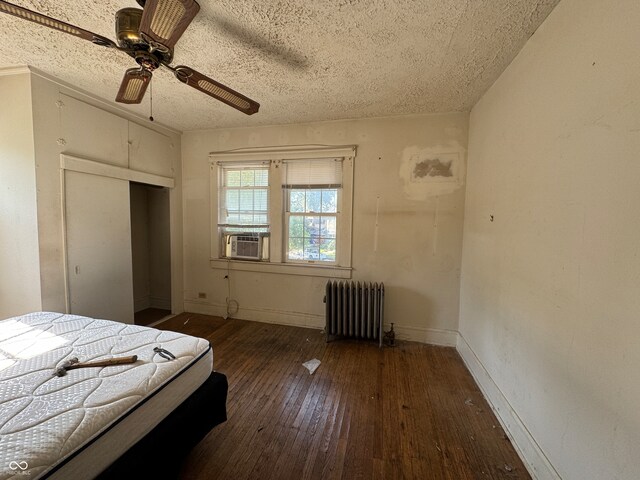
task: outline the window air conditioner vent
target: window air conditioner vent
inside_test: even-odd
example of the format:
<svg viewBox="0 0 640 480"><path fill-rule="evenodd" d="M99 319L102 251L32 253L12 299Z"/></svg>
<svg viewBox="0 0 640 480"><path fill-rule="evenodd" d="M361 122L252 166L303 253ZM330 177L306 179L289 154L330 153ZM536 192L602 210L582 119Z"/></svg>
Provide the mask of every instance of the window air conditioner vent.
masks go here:
<svg viewBox="0 0 640 480"><path fill-rule="evenodd" d="M265 235L266 234L257 234L253 235L244 233L245 234L230 234L227 238L227 244L226 255L228 258L252 260L262 260L262 253Z"/></svg>

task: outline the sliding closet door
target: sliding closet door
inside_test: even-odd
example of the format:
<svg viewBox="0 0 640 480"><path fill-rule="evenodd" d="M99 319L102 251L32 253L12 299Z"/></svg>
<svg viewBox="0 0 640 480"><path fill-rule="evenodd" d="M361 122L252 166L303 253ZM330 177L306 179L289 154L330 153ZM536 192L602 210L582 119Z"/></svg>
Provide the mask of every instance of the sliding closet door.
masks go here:
<svg viewBox="0 0 640 480"><path fill-rule="evenodd" d="M131 323L134 315L131 240L129 181L69 171L65 171L65 203L67 258L70 313Z"/></svg>

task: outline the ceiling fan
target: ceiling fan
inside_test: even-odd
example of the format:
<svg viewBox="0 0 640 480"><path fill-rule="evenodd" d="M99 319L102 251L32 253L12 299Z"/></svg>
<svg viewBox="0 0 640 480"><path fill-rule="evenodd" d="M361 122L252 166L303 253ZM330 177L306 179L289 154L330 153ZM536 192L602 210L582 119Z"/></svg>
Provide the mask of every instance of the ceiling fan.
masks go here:
<svg viewBox="0 0 640 480"><path fill-rule="evenodd" d="M140 104L154 71L162 65L172 71L178 80L248 115L256 113L260 105L253 100L187 66L171 66L174 46L201 8L195 0L135 0L143 8L125 8L117 11L115 16L117 44L108 38L22 7L0 0L0 12L10 14L89 41L97 45L122 51L133 57L140 67L127 69L116 97L116 102L128 104Z"/></svg>

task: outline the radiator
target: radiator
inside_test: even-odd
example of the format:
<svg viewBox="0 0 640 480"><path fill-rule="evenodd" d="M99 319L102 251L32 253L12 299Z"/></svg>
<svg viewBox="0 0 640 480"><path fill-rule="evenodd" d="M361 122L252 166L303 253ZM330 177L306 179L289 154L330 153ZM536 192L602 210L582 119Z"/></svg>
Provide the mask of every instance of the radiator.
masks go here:
<svg viewBox="0 0 640 480"><path fill-rule="evenodd" d="M384 284L337 281L329 281L326 286L326 295L324 300L326 304L326 328L327 342L336 336L375 340L382 346L384 314Z"/></svg>

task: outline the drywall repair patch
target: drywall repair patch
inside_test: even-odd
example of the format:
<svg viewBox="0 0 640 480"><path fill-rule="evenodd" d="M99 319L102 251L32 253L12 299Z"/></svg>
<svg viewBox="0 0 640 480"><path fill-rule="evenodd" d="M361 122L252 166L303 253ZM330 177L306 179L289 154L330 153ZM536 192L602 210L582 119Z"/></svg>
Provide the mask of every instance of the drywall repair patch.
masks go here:
<svg viewBox="0 0 640 480"><path fill-rule="evenodd" d="M408 197L414 200L422 200L428 197L452 193L464 185L464 149L457 145L441 146L437 148L427 148L409 147L403 150L400 172L400 176L403 180L405 193Z"/></svg>
<svg viewBox="0 0 640 480"><path fill-rule="evenodd" d="M452 168L453 160L443 161L438 158L434 159L427 159L416 163L412 174L414 178L435 177L437 176L442 177L453 177Z"/></svg>
<svg viewBox="0 0 640 480"><path fill-rule="evenodd" d="M410 182L427 183L455 183L458 171L459 153L443 153L437 154L417 153L410 156L411 175Z"/></svg>

